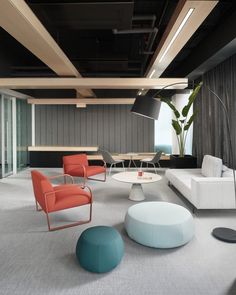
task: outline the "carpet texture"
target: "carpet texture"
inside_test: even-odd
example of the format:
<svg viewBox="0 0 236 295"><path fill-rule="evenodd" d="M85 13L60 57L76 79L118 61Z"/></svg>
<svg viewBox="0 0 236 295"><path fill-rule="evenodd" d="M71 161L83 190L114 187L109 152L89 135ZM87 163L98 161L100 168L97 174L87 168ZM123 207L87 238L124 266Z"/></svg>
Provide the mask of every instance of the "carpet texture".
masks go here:
<svg viewBox="0 0 236 295"><path fill-rule="evenodd" d="M93 191L94 199L93 218L91 223L55 232L47 232L45 213L35 211L34 200L29 169L14 176L0 180L0 294L35 295L39 294L98 295L208 295L236 294L236 245L224 243L213 238L210 233L214 227L223 226L236 227L236 214L235 210L213 211L209 210L198 212L194 215L196 234L192 241L183 247L167 250L162 250L145 247L130 240L125 232L123 222L127 209L135 203L127 199L131 185L117 182L109 177L106 183L90 181L89 184ZM96 225L103 225L114 226L121 234L125 244L125 253L120 265L111 272L104 274L89 273L80 267L75 256L75 249L77 241L82 231L87 228ZM167 201L186 206L176 193L167 186L167 181L164 176L164 171L159 172L164 177L161 181L143 186L147 201ZM57 225L61 225L61 222L74 221L85 217L89 210L85 207L57 213L53 217ZM42 169L46 174L51 175L62 173L61 169Z"/></svg>

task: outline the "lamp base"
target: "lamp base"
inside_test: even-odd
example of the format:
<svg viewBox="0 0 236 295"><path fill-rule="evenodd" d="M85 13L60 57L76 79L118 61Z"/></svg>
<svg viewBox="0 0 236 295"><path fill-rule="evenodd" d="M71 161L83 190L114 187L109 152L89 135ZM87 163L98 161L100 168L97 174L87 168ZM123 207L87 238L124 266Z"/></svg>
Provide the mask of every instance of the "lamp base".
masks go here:
<svg viewBox="0 0 236 295"><path fill-rule="evenodd" d="M214 237L222 241L230 243L236 243L236 230L235 230L228 228L219 227L214 229L213 228L212 234Z"/></svg>

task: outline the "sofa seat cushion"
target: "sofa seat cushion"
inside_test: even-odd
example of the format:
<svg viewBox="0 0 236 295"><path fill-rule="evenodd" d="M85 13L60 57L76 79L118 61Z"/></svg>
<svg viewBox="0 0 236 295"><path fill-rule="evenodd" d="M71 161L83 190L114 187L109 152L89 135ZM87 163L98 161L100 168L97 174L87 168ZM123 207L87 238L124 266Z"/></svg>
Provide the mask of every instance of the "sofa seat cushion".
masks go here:
<svg viewBox="0 0 236 295"><path fill-rule="evenodd" d="M194 177L202 177L201 173L201 169L168 169L166 172L166 176L168 179L178 190L182 194L189 200L191 200L191 179Z"/></svg>
<svg viewBox="0 0 236 295"><path fill-rule="evenodd" d="M210 155L205 155L202 163L202 167L201 172L203 176L208 177L221 177L222 175L222 170L223 166L222 159L215 157L214 157Z"/></svg>

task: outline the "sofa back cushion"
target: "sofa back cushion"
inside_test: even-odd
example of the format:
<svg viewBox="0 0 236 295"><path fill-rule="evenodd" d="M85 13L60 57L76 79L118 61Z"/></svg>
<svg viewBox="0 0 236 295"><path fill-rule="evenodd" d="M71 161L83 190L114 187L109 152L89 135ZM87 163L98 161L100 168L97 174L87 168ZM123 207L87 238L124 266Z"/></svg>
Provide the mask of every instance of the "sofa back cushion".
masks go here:
<svg viewBox="0 0 236 295"><path fill-rule="evenodd" d="M210 155L205 155L203 159L201 171L202 175L206 177L221 177L222 175L222 168L223 166L222 159L215 157L214 157Z"/></svg>

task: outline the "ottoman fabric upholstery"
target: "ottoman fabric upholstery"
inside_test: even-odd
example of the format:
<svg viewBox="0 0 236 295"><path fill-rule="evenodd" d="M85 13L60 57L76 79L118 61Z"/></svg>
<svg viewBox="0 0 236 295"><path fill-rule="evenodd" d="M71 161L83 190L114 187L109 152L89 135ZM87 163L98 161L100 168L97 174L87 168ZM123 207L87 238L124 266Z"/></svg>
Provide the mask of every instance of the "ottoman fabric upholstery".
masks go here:
<svg viewBox="0 0 236 295"><path fill-rule="evenodd" d="M146 246L157 248L174 248L185 244L191 240L194 234L194 224L192 214L185 208L175 204L164 202L145 202L132 206L129 208L125 218L125 228L130 238L137 242Z"/></svg>
<svg viewBox="0 0 236 295"><path fill-rule="evenodd" d="M86 229L81 235L77 243L76 250L76 255L79 262L82 267L87 270L92 272L101 273L107 272L111 270L117 266L120 262L123 256L124 250L124 244L122 239L118 231L112 227L104 226L96 226Z"/></svg>

